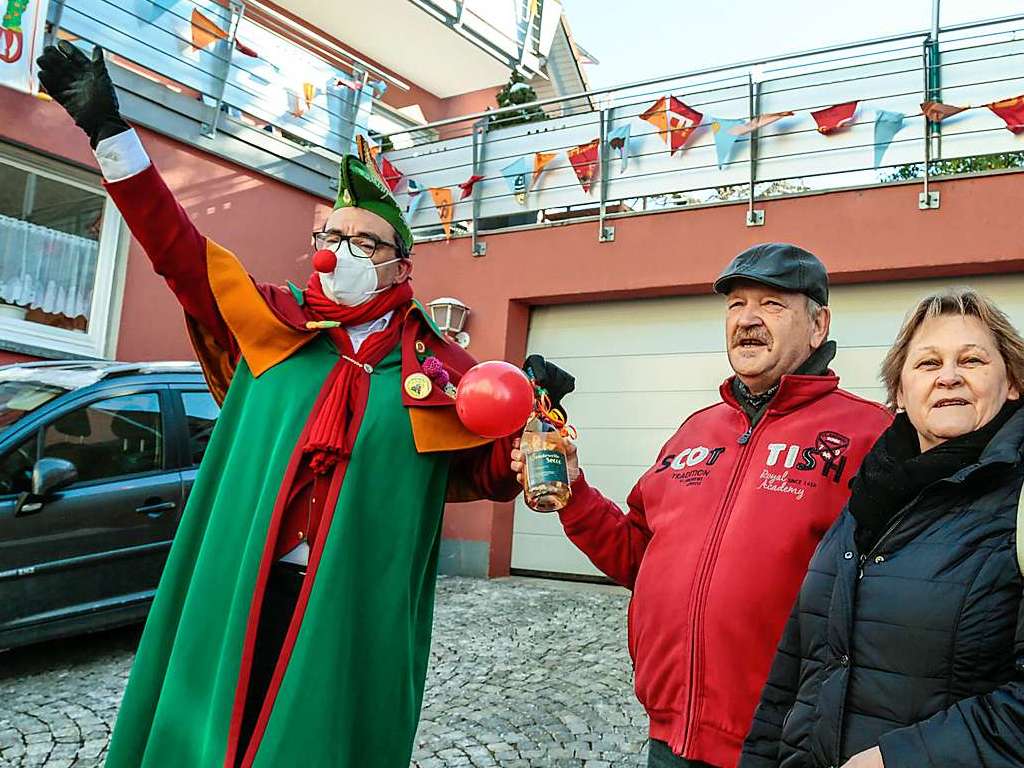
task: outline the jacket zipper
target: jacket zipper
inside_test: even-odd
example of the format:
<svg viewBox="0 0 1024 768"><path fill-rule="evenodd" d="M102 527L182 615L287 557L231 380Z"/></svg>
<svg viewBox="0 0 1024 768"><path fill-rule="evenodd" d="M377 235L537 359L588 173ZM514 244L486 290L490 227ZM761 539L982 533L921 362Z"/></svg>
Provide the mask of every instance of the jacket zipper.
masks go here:
<svg viewBox="0 0 1024 768"><path fill-rule="evenodd" d="M713 546L706 561L698 574L698 585L691 616L690 668L687 697L686 718L683 735L683 754L686 754L693 729L693 719L695 712L695 682L697 650L697 638L700 632L701 618L703 614L703 602L706 597L704 582L709 579L716 559L717 546L713 543L718 541L732 503L735 491L744 472L749 459L749 453L745 450L757 429L769 419L766 412L756 426L749 424L745 432L736 439L740 449L740 455L732 475L722 504L715 519L712 540Z"/></svg>

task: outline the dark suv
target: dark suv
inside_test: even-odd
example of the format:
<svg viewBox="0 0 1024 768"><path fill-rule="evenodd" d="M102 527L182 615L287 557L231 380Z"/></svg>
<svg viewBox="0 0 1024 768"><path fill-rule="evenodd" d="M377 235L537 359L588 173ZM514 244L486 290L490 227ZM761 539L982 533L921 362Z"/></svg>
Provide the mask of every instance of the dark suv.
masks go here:
<svg viewBox="0 0 1024 768"><path fill-rule="evenodd" d="M153 363L135 364L74 361L18 364L0 368L0 649L37 641L139 621L147 613L185 502L219 411L195 363Z"/></svg>

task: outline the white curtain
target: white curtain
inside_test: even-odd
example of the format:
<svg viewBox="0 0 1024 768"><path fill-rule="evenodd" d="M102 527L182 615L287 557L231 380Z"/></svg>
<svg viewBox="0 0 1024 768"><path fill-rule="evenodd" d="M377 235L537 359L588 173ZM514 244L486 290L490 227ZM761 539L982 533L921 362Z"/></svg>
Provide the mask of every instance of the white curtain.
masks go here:
<svg viewBox="0 0 1024 768"><path fill-rule="evenodd" d="M0 301L43 310L48 313L65 315L72 318L81 315L88 317L91 305L98 258L98 242L5 216L0 215Z"/></svg>

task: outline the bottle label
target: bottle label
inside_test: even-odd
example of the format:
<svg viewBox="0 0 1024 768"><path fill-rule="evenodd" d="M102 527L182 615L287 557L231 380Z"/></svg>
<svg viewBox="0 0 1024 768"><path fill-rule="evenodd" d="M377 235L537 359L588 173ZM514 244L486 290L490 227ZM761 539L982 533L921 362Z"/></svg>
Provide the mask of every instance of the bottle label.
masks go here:
<svg viewBox="0 0 1024 768"><path fill-rule="evenodd" d="M556 450L542 450L531 453L526 457L528 476L531 486L560 482L568 485L568 475L566 461L564 454Z"/></svg>

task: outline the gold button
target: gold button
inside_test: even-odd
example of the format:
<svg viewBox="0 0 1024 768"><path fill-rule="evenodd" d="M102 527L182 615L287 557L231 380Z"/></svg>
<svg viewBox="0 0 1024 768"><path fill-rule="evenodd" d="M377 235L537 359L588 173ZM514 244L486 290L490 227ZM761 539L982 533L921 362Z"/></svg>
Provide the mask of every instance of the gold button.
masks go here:
<svg viewBox="0 0 1024 768"><path fill-rule="evenodd" d="M424 373L412 373L405 379L404 386L405 392L414 399L419 400L426 399L431 394L433 387L431 380Z"/></svg>
<svg viewBox="0 0 1024 768"><path fill-rule="evenodd" d="M421 340L415 341L415 349L418 354L424 354L426 350L425 343Z"/></svg>
<svg viewBox="0 0 1024 768"><path fill-rule="evenodd" d="M297 534L298 541L302 541L305 537L304 533L300 530Z"/></svg>

